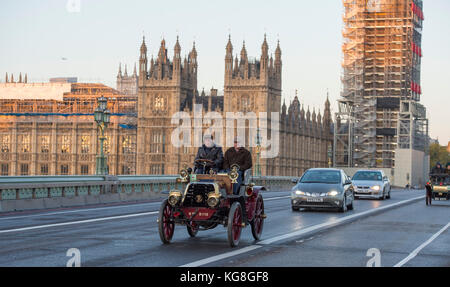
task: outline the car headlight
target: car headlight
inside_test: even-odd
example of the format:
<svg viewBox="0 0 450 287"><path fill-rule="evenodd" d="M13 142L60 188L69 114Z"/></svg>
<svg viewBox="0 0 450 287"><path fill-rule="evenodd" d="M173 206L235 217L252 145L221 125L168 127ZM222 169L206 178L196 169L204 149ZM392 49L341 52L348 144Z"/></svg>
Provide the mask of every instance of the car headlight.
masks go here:
<svg viewBox="0 0 450 287"><path fill-rule="evenodd" d="M296 196L300 196L305 195L305 192L298 190L296 190L291 193Z"/></svg>
<svg viewBox="0 0 450 287"><path fill-rule="evenodd" d="M329 197L330 196L334 196L338 195L338 192L333 190L334 191L328 192Z"/></svg>
<svg viewBox="0 0 450 287"><path fill-rule="evenodd" d="M380 189L380 186L376 185L377 186L372 186L371 189L377 191L381 190Z"/></svg>
<svg viewBox="0 0 450 287"><path fill-rule="evenodd" d="M208 194L207 203L211 208L215 207L219 204L220 198L220 194L218 194L214 192L211 192Z"/></svg>
<svg viewBox="0 0 450 287"><path fill-rule="evenodd" d="M168 202L169 204L173 206L177 205L181 198L181 192L177 191L172 191L169 193Z"/></svg>

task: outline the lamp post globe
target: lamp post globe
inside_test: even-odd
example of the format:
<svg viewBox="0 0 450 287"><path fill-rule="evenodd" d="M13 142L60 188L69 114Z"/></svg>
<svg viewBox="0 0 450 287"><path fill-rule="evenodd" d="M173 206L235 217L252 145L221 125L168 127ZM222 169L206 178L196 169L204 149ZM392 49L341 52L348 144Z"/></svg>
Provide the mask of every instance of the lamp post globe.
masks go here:
<svg viewBox="0 0 450 287"><path fill-rule="evenodd" d="M102 120L103 112L98 106L94 112L94 118L98 125L99 124L103 121Z"/></svg>
<svg viewBox="0 0 450 287"><path fill-rule="evenodd" d="M105 110L107 107L107 100L104 96L100 96L102 97L98 98L98 103L101 110Z"/></svg>
<svg viewBox="0 0 450 287"><path fill-rule="evenodd" d="M109 110L107 110L103 112L103 121L105 124L109 124L110 123L110 119L111 113Z"/></svg>

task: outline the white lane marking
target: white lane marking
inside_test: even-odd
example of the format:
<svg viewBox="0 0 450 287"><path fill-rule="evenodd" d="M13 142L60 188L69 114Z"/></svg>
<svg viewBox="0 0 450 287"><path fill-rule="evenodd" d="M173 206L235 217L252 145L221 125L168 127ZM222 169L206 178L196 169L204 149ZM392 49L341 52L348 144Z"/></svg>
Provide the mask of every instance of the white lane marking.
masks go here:
<svg viewBox="0 0 450 287"><path fill-rule="evenodd" d="M73 213L102 210L111 209L116 209L123 208L136 207L154 204L160 204L160 202L148 202L150 203L134 204L130 204L118 206L104 207L92 208L75 210L65 211L55 212L36 214L10 217L4 216L6 217L0 217L0 220L17 219L35 217L51 215L55 215Z"/></svg>
<svg viewBox="0 0 450 287"><path fill-rule="evenodd" d="M2 217L0 213L0 220L18 219L25 218L44 216L55 215L63 214L76 213L84 212L101 210L116 209L131 207L137 207L155 204L161 204L161 202L147 202L149 203L135 204L128 204L119 206L103 207L93 208L74 210L55 212L37 214L18 216L9 217L7 216ZM289 196L282 196L280 197L273 197L265 199L263 200L267 201L285 198L291 197Z"/></svg>
<svg viewBox="0 0 450 287"><path fill-rule="evenodd" d="M290 196L286 196L274 197L264 199L264 201L276 200L279 199L289 198L292 196L288 195Z"/></svg>
<svg viewBox="0 0 450 287"><path fill-rule="evenodd" d="M297 236L325 227L338 224L353 218L359 217L392 207L423 198L426 196L420 196L414 198L402 201L396 203L355 214L337 219L331 222L328 222L312 226L289 233L258 242L256 245L252 245L238 250L221 254L203 259L189 263L179 267L196 267L211 263L217 261L240 254L242 254L259 248L265 245Z"/></svg>
<svg viewBox="0 0 450 287"><path fill-rule="evenodd" d="M152 211L154 212L141 213L107 217L93 219L69 222L51 224L35 226L5 230L0 230L0 234L3 233L7 233L19 231L24 231L28 230L39 229L58 226L63 226L75 224L87 223L107 220L133 217L145 215L151 215L158 214L158 211ZM124 205L126 206L108 207L100 208L96 208L81 210L70 211L50 213L44 214L25 216L14 217L4 218L0 218L1 219L25 218L27 217L40 216L60 214L87 211L94 211L104 209L108 209L128 207L131 205ZM284 197L277 197L266 199L266 200L272 200L285 198L290 196ZM153 203L146 203L144 204L138 204L141 205L147 205ZM137 206L136 204L132 206Z"/></svg>
<svg viewBox="0 0 450 287"><path fill-rule="evenodd" d="M225 253L215 256L200 260L184 265L180 266L181 267L197 267L217 261L230 257L251 251L263 247L259 245L252 245L247 247L237 250Z"/></svg>
<svg viewBox="0 0 450 287"><path fill-rule="evenodd" d="M64 226L72 225L77 224L87 223L103 221L117 219L127 218L157 214L160 212L158 211L153 211L155 212L150 212L134 214L123 215L119 216L115 216L99 218L76 221L58 223L42 225L37 226L33 226L18 228L6 230L0 230L0 234L6 233L10 233L14 232L31 230L47 228L53 227Z"/></svg>
<svg viewBox="0 0 450 287"><path fill-rule="evenodd" d="M312 226L305 228L289 233L277 236L270 239L264 240L257 243L263 245L272 244L272 243L294 237L300 236L304 234L321 228L330 226L338 224L347 221L351 219L356 218L373 213L378 212L385 209L393 207L422 198L425 196L420 196L414 198L402 201L392 204L376 208L362 212L339 218L332 221Z"/></svg>
<svg viewBox="0 0 450 287"><path fill-rule="evenodd" d="M405 264L412 259L417 256L420 251L433 241L441 234L450 226L450 222L440 230L425 242L422 244L412 252L405 258L394 266L395 267L401 267Z"/></svg>
<svg viewBox="0 0 450 287"><path fill-rule="evenodd" d="M150 203L134 204L130 204L118 206L107 207L103 207L84 209L66 211L56 212L38 214L28 215L19 216L7 217L1 217L0 215L0 220L17 219L18 219L43 216L56 215L74 213L103 210L114 209L126 208L131 207L137 207L144 206L148 205L161 204L161 202L148 202ZM267 201L286 198L288 198L291 196L283 196L279 197L273 197L265 199L263 200Z"/></svg>

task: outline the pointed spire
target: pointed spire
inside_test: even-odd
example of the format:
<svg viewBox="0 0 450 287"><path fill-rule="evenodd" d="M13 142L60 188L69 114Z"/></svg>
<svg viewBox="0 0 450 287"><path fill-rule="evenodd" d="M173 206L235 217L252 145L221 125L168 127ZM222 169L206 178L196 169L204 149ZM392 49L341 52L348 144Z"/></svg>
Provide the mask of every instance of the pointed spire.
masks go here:
<svg viewBox="0 0 450 287"><path fill-rule="evenodd" d="M127 66L125 63L125 68L124 77L128 77L127 70Z"/></svg>
<svg viewBox="0 0 450 287"><path fill-rule="evenodd" d="M245 39L243 42L243 46L241 50L241 61L245 59L246 61L247 59L247 53L245 45Z"/></svg>
<svg viewBox="0 0 450 287"><path fill-rule="evenodd" d="M174 48L175 56L180 57L181 48L179 42L179 36L177 35L176 43Z"/></svg>
<svg viewBox="0 0 450 287"><path fill-rule="evenodd" d="M11 78L10 82L13 83L14 83L14 78L13 74L11 74Z"/></svg>
<svg viewBox="0 0 450 287"><path fill-rule="evenodd" d="M276 47L275 54L275 59L276 63L281 61L281 53L280 42L278 39L277 49Z"/></svg>
<svg viewBox="0 0 450 287"><path fill-rule="evenodd" d="M121 64L120 62L119 64L119 68L117 78L121 78L122 77Z"/></svg>
<svg viewBox="0 0 450 287"><path fill-rule="evenodd" d="M27 74L26 72L25 76L24 83L28 83Z"/></svg>
<svg viewBox="0 0 450 287"><path fill-rule="evenodd" d="M327 88L327 98L325 104L325 106L329 108L330 107L329 96L329 92Z"/></svg>
<svg viewBox="0 0 450 287"><path fill-rule="evenodd" d="M231 40L231 36L229 33L229 37L228 42L226 48L227 55L230 55L232 57L233 46L232 45Z"/></svg>
<svg viewBox="0 0 450 287"><path fill-rule="evenodd" d="M8 83L9 81L8 77L8 73L6 71L5 79L5 83Z"/></svg>
<svg viewBox="0 0 450 287"><path fill-rule="evenodd" d="M136 63L135 61L133 73L133 77L136 77L137 75Z"/></svg>
<svg viewBox="0 0 450 287"><path fill-rule="evenodd" d="M262 46L262 54L267 57L268 57L268 46L266 38L266 34L264 34L264 40Z"/></svg>
<svg viewBox="0 0 450 287"><path fill-rule="evenodd" d="M145 36L143 36L143 39L140 50L141 50L141 54L146 54L147 52L147 48L145 42Z"/></svg>
<svg viewBox="0 0 450 287"><path fill-rule="evenodd" d="M19 81L17 82L22 83L22 75L20 71L19 77Z"/></svg>
<svg viewBox="0 0 450 287"><path fill-rule="evenodd" d="M193 47L191 52L192 58L197 58L197 53L195 45L195 40L193 43Z"/></svg>

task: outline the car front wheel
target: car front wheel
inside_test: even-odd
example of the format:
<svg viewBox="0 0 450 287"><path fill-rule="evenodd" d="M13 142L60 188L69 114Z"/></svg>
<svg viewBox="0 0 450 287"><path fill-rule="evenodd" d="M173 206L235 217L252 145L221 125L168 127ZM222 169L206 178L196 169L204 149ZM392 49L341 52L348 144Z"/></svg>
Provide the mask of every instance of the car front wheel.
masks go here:
<svg viewBox="0 0 450 287"><path fill-rule="evenodd" d="M346 197L344 193L343 200L342 206L341 206L339 211L344 213L345 211L346 213L347 209Z"/></svg>
<svg viewBox="0 0 450 287"><path fill-rule="evenodd" d="M171 206L169 204L167 199L166 198L161 205L158 218L158 225L159 233L161 241L165 244L169 244L173 236L174 232L175 224L173 218L173 210Z"/></svg>
<svg viewBox="0 0 450 287"><path fill-rule="evenodd" d="M229 212L228 219L227 230L228 236L228 240L231 247L235 247L239 244L242 228L243 217L242 216L242 210L241 206L238 202L234 202L231 207Z"/></svg>

